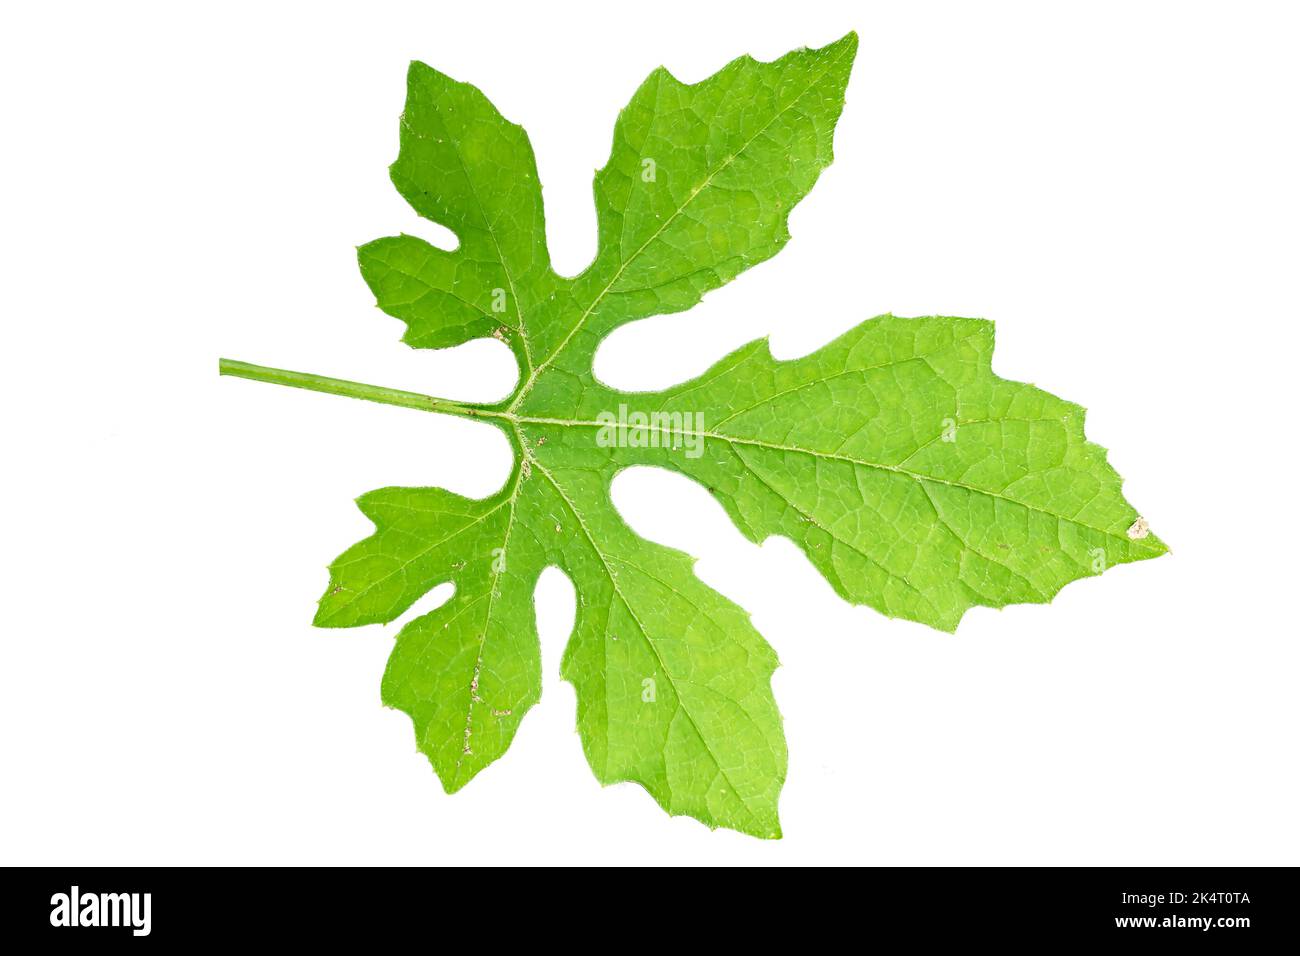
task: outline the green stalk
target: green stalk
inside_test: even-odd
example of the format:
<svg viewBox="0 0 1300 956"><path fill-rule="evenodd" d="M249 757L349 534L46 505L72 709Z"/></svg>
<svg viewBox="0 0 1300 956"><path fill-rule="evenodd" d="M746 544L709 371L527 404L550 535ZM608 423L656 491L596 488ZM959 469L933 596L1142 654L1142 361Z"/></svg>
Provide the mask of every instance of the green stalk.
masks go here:
<svg viewBox="0 0 1300 956"><path fill-rule="evenodd" d="M274 384L310 390L424 411L471 417L490 414L483 411L443 399L423 394L328 377L319 375L266 367L229 359L221 358L219 362L219 374Z"/></svg>

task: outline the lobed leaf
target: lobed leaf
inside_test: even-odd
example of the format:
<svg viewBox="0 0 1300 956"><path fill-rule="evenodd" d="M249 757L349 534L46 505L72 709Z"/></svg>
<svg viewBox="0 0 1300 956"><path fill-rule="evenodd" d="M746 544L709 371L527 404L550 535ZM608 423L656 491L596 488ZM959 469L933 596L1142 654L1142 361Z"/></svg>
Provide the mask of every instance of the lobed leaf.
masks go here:
<svg viewBox="0 0 1300 956"><path fill-rule="evenodd" d="M751 541L781 534L795 542L843 598L949 631L971 606L1048 601L1067 582L1166 551L1125 500L1103 450L1084 438L1084 410L1034 387L1001 379L992 372L993 327L985 321L944 317L871 319L803 359L776 361L762 340L741 348L694 381L655 393L618 393L595 380L590 361L601 339L624 322L692 307L702 295L776 253L788 239L787 217L827 164L857 42L853 34L818 50L797 50L769 64L742 57L700 83L685 86L661 68L650 75L617 120L610 158L595 178L599 249L591 266L571 280L554 274L547 255L540 188L529 140L474 88L413 63L393 182L419 214L455 231L460 246L448 253L407 235L377 240L359 249L360 266L382 309L406 322L408 345L441 348L491 334L508 341L521 365L520 385L505 404L468 407L433 399L429 408L480 417L509 434L517 459L505 488L481 501L430 488L386 488L358 500L376 532L338 557L315 619L323 627L392 622L436 585L454 582L453 598L402 627L383 679L383 701L411 715L418 742L449 792L458 789L507 749L524 714L540 697L540 660L532 597L541 570L556 565L574 582L579 607L561 672L576 688L581 744L600 782L640 782L667 811L762 837L780 836L776 802L787 771L785 743L770 681L778 660L742 609L697 579L688 556L640 538L620 518L609 499L610 480L625 466L649 464L678 471L705 485ZM321 389L369 397L374 389L334 380ZM392 403L420 407L421 397L402 392Z"/></svg>

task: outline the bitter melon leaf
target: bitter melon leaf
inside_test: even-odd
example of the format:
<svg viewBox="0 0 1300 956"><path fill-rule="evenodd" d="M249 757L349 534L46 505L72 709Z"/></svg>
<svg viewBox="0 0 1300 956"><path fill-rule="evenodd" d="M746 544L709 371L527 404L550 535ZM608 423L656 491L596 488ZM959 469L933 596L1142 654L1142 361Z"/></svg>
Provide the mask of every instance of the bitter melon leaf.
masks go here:
<svg viewBox="0 0 1300 956"><path fill-rule="evenodd" d="M406 343L441 348L491 334L508 342L520 362L521 382L509 400L469 411L507 432L517 456L510 478L497 495L474 501L435 488L387 488L358 500L377 530L336 559L314 623L332 628L392 621L438 584L453 582L453 598L402 627L383 680L383 700L412 716L418 742L447 790L456 791L504 752L541 689L533 594L541 570L556 565L573 580L579 606L561 672L576 688L581 742L598 780L640 782L667 811L764 837L780 835L776 804L786 771L785 741L769 681L777 659L743 610L699 580L688 556L635 535L610 504L609 483L621 468L645 463L681 472L706 486L750 540L783 535L799 546L843 598L891 615L952 631L969 607L1048 601L1066 582L1165 551L1159 539L1140 530L1102 449L1086 441L1081 407L992 374L992 324L974 319L875 317L804 358L777 362L762 341L743 347L691 382L656 393L622 393L595 380L591 361L598 343L621 323L691 307L706 292L776 253L788 239L787 216L827 165L857 42L852 34L821 49L796 51L768 64L743 56L700 84L683 85L662 68L652 73L617 120L610 159L595 177L599 249L590 267L572 279L553 273L546 248L540 187L527 134L504 119L478 90L420 64L412 65L393 182L419 214L454 231L460 243L451 253L409 236L381 239L358 250L362 272L383 310L407 323Z"/></svg>

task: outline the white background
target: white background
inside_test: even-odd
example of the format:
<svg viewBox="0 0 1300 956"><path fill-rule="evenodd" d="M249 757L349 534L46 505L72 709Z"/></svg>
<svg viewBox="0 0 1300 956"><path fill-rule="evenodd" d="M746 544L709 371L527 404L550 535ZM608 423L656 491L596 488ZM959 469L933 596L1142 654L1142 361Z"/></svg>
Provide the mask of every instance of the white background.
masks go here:
<svg viewBox="0 0 1300 956"><path fill-rule="evenodd" d="M3 443L0 862L55 864L232 863L479 863L1298 864L1296 498L1298 265L1297 14L1283 4L653 3L546 12L547 4L18 5L0 27ZM487 341L440 354L407 349L356 273L354 245L404 230L436 239L386 181L411 57L475 84L532 136L545 189L550 246L559 271L577 273L595 252L591 172L605 161L616 111L656 64L696 82L744 51L768 60L795 46L825 44L854 28L862 40L830 168L792 216L789 247L687 312L620 329L599 352L598 375L621 388L659 388L697 374L736 345L768 333L779 358L804 354L874 313L975 315L997 320L996 371L1087 405L1089 437L1109 448L1127 494L1175 553L1071 585L1049 606L971 611L954 637L845 605L786 540L748 545L704 491L678 476L649 471L620 476L614 498L639 533L698 555L700 577L746 607L784 661L774 680L791 752L781 842L767 843L666 815L635 785L600 788L586 766L574 728L574 692L556 676L574 602L567 580L548 570L539 592L545 691L504 758L451 798L416 749L408 717L380 706L379 681L397 626L321 632L308 625L331 558L370 529L350 500L375 486L434 483L471 496L493 492L510 466L505 440L488 426L216 376L218 355L474 400L504 396L514 377L505 347Z"/></svg>

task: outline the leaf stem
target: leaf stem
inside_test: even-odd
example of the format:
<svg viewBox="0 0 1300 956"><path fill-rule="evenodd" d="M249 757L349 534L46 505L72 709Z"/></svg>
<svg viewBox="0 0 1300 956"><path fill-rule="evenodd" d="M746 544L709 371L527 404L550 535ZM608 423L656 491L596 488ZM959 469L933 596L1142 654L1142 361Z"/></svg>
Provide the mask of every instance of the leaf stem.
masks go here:
<svg viewBox="0 0 1300 956"><path fill-rule="evenodd" d="M219 361L219 374L290 387L300 388L390 405L466 417L477 417L486 414L480 410L443 399L423 394L312 374L261 366L222 357Z"/></svg>

